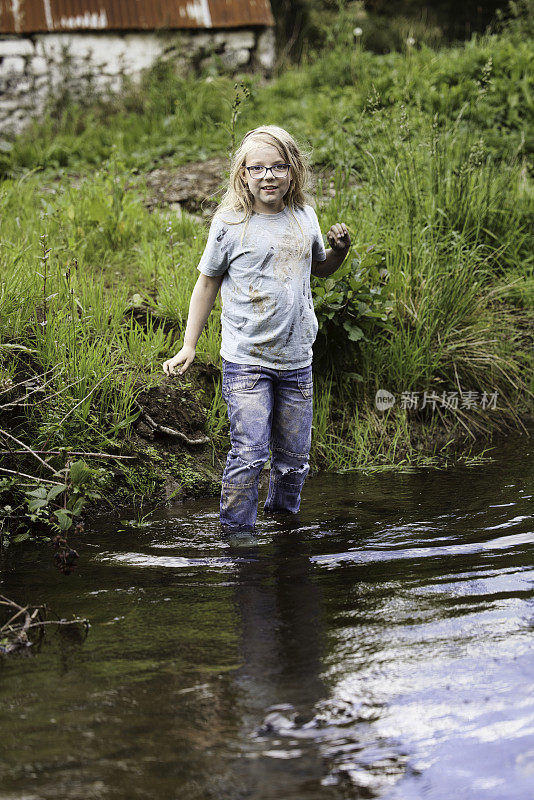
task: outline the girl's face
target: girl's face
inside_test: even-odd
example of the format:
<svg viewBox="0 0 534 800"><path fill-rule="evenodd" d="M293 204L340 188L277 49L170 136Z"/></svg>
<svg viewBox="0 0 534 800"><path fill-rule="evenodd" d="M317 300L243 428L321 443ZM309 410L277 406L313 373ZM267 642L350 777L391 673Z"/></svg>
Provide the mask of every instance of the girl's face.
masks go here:
<svg viewBox="0 0 534 800"><path fill-rule="evenodd" d="M284 209L283 199L289 189L291 181L291 168L285 177L275 176L271 171L267 171L261 179L257 179L251 176L246 167L261 165L265 167L273 167L287 163L276 148L268 144L259 143L256 147L248 153L242 173L253 196L253 210L260 213L274 214Z"/></svg>

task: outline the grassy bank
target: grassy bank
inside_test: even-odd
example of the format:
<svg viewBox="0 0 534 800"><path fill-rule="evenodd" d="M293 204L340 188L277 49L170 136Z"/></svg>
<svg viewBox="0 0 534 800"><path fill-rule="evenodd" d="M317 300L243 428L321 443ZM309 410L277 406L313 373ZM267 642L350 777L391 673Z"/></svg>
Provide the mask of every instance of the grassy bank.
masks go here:
<svg viewBox="0 0 534 800"><path fill-rule="evenodd" d="M201 219L166 208L147 209L145 174L155 166L169 168L228 152L232 137L264 121L285 126L313 147L313 166L330 172L331 181L319 182L316 199L322 230L343 219L352 231L353 247L344 267L328 280L312 279L320 330L315 349L315 421L312 458L314 468L343 469L450 463L466 456L475 437L520 427L532 409L533 193L528 157L532 149L532 52L521 36L505 33L436 52L426 47L383 56L368 54L341 34L332 48L266 83L255 76L241 76L246 92L226 76L178 77L163 63L122 97L84 107L67 102L2 152L0 197L0 432L3 499L16 497L4 515L6 531L17 508L27 510L35 476L64 487L36 511L57 521L57 505L71 511L84 492L161 497L165 482L177 477L175 489L214 491L229 432L218 379L220 310L217 304L199 343L196 367L168 389L198 414L185 433L190 438L206 433L212 445L203 448L150 430L139 436L147 390L161 391L161 362L178 349L208 225ZM81 484L72 484L69 451L101 453L103 458L83 458L92 469ZM374 395L383 388L396 398L388 410L378 410ZM110 469L110 454L134 455L146 456ZM235 127L230 116L236 96L241 100Z"/></svg>

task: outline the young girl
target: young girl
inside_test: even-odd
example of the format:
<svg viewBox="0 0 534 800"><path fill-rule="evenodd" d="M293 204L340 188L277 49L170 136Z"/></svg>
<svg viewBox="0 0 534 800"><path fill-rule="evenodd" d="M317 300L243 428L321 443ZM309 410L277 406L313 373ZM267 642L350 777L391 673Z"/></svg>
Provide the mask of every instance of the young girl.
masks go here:
<svg viewBox="0 0 534 800"><path fill-rule="evenodd" d="M290 134L276 126L262 126L247 133L233 157L227 191L211 223L207 244L198 266L200 274L192 294L182 350L162 365L169 376L179 364L182 375L194 360L196 345L221 287L222 313L222 394L229 411L231 445L222 479L220 518L223 532L255 532L260 472L271 454L270 482L264 512L295 512L299 510L301 489L309 469L308 459L311 441L312 407L312 347L318 328L310 287L310 273L325 278L342 265L351 243L345 223L334 224L326 234L331 249L325 250L317 216L304 197L309 175L306 158Z"/></svg>

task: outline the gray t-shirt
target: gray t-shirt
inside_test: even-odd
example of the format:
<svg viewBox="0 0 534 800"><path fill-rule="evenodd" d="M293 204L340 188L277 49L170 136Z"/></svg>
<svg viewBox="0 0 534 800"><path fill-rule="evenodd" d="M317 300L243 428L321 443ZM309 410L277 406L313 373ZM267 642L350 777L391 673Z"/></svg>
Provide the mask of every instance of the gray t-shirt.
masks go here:
<svg viewBox="0 0 534 800"><path fill-rule="evenodd" d="M211 224L207 244L198 266L200 272L209 276L224 275L221 287L222 313L222 358L235 363L260 365L278 369L298 369L312 363L312 346L317 334L318 324L313 305L310 283L311 261L325 261L326 253L316 213L310 204L292 211L286 206L281 212L274 214L253 213L248 223L242 222L242 215L235 213L216 214Z"/></svg>

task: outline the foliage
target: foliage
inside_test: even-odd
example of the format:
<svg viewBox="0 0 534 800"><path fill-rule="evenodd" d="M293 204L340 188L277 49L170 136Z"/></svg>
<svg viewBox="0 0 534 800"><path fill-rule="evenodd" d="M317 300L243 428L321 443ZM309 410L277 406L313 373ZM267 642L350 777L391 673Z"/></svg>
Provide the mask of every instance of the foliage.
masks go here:
<svg viewBox="0 0 534 800"><path fill-rule="evenodd" d="M330 48L340 41L380 54L397 51L402 52L408 47L428 46L434 48L448 44L455 40L469 39L475 32L482 33L486 31L516 33L526 37L531 36L534 17L533 0L516 0L506 3L495 0L486 4L460 2L456 0L443 0L423 5L417 0L334 0L272 0L271 4L275 18L279 56L279 66L286 66L289 59L298 62L311 53Z"/></svg>
<svg viewBox="0 0 534 800"><path fill-rule="evenodd" d="M49 533L60 533L63 537L74 528L88 502L93 502L101 498L98 488L104 477L102 470L91 469L82 459L67 463L62 482L39 481L27 488L21 487L19 482L10 478L0 478L0 496L9 496L11 504L0 506L0 536L3 545L11 543L18 544L24 541L38 538L42 541L51 541Z"/></svg>
<svg viewBox="0 0 534 800"><path fill-rule="evenodd" d="M339 32L325 50L303 54L302 62L265 84L256 76L178 76L167 63L157 66L120 98L96 103L89 109L70 102L53 118L50 114L2 151L0 210L0 411L34 448L115 448L129 436L138 414L135 403L139 389L159 380L162 360L178 349L208 227L200 219L163 209L147 210L143 172L155 166L174 166L217 154L226 156L229 139L266 120L286 127L314 150L314 171L324 173L314 192L322 231L341 219L353 231L354 256L328 280L313 280L313 293L320 327L314 355L323 375L317 383L314 463L340 468L370 462L374 454L388 464L402 457L415 458L409 418L397 408L384 420L378 419L372 402L378 386L395 391L450 387L498 389L503 400L498 422L473 413L461 421L479 433L527 410L534 278L531 224L534 200L528 156L532 152L533 58L529 42L512 30L435 52L423 44L380 56L372 55L341 19ZM145 495L161 490L161 466L150 453L141 468L123 470L127 492ZM217 383L208 397L208 425L215 447L227 446L226 414ZM199 361L218 363L220 310L217 305L196 348ZM59 527L61 504L41 488L33 499ZM446 416L442 423L453 432L463 423ZM32 385L31 395L17 395L19 383ZM198 480L185 470L183 483ZM18 503L28 511L28 504L20 493Z"/></svg>
<svg viewBox="0 0 534 800"><path fill-rule="evenodd" d="M144 449L142 462L133 468L125 467L123 473L123 486L118 488L118 494L128 500L129 505L139 501L142 507L144 499L160 497L163 485L170 480L177 486L168 499L190 497L203 497L220 493L220 483L213 474L204 472L200 466L188 453L184 453L179 456L168 452L163 453L157 448L148 444Z"/></svg>
<svg viewBox="0 0 534 800"><path fill-rule="evenodd" d="M349 149L375 149L376 139L373 125L365 118L360 129L360 116L373 96L379 98L380 107L392 115L388 123L394 127L399 106L402 102L413 125L438 113L441 128L447 128L463 108L459 125L484 136L496 157L518 146L527 156L534 146L529 127L533 112L534 58L528 37L509 34L481 36L461 45L436 52L425 44L378 57L354 40L353 27L347 26L325 48L303 57L301 64L286 70L271 84L263 85L258 76L244 75L238 81L222 75L208 75L203 78L175 75L169 62L148 71L141 87L133 86L122 96L94 104L89 110L72 103L59 114L46 116L11 143L9 151L1 154L0 175L14 177L29 169L50 171L59 178L67 169L89 174L111 159L109 172L125 170L130 182L136 173L167 163L178 165L205 158L214 153L226 155L233 114L237 111L235 135L267 120L287 126L302 139L312 141L318 163L337 163L337 136L342 138L348 121L353 123L348 141ZM485 92L480 84L485 69L491 72ZM251 96L235 108L236 98Z"/></svg>
<svg viewBox="0 0 534 800"><path fill-rule="evenodd" d="M388 271L384 265L386 256L378 250L370 244L362 255L357 255L351 260L347 259L343 266L323 282L315 278L313 290L315 301L315 311L320 326L316 345L314 350L319 367L348 367L355 356L354 344L361 340L369 342L381 331L393 331L388 316L394 307L387 284Z"/></svg>
<svg viewBox="0 0 534 800"><path fill-rule="evenodd" d="M76 460L67 467L65 483L50 487L40 486L36 489L25 493L25 500L27 504L30 520L35 523L44 523L58 528L60 532L65 533L72 527L74 519L81 516L84 507L88 500L100 499L100 494L89 487L94 472L81 460Z"/></svg>

